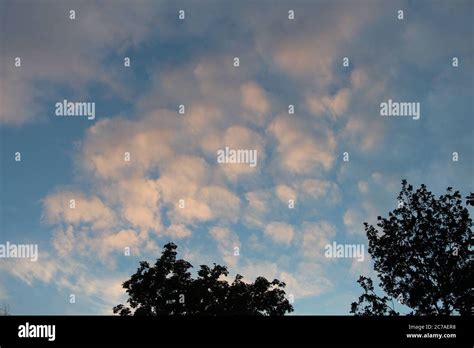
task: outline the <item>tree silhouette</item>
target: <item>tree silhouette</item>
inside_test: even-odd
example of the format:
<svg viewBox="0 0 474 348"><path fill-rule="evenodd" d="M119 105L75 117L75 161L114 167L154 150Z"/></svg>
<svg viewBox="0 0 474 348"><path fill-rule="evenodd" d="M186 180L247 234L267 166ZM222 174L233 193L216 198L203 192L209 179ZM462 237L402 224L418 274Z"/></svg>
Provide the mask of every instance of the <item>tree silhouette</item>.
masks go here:
<svg viewBox="0 0 474 348"><path fill-rule="evenodd" d="M471 192L469 196L466 197L467 201L466 199L466 204L469 205L474 206L474 193Z"/></svg>
<svg viewBox="0 0 474 348"><path fill-rule="evenodd" d="M293 311L293 307L285 297L285 283L275 279L271 282L263 277L258 277L253 284L242 281L243 277L239 273L231 284L225 280L229 273L226 267L214 264L212 268L201 264L196 280L192 278L190 270L193 266L187 261L175 258L177 246L172 242L165 245L161 256L152 267L148 262L142 261L136 273L128 280L123 283L123 287L129 296L127 301L130 307L120 304L113 308L114 312L123 316L132 315L267 315L274 316Z"/></svg>
<svg viewBox="0 0 474 348"><path fill-rule="evenodd" d="M390 296L381 297L375 294L372 280L361 276L358 282L365 291L356 302L352 303L350 312L359 315L398 315L393 306L393 297L413 311L407 314L417 315L471 315L473 303L473 263L470 259L472 240L472 221L467 208L462 206L461 194L449 187L447 193L437 198L423 185L416 191L403 179L402 189L398 197L399 203L398 208L389 213L387 218L378 217L377 225L382 231L377 230L374 226L364 223L369 243L369 251L374 261L374 268L381 282L379 286Z"/></svg>

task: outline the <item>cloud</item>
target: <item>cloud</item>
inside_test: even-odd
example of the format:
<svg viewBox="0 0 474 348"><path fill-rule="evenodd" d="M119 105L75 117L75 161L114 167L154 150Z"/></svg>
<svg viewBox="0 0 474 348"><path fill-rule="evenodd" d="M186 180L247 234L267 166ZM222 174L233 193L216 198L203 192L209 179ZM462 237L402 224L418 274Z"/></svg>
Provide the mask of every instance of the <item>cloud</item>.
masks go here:
<svg viewBox="0 0 474 348"><path fill-rule="evenodd" d="M270 111L270 104L267 98L265 91L255 82L251 81L246 83L241 86L241 91L242 107L246 110L250 112L246 118L252 121L258 125L263 125L264 123L266 114Z"/></svg>
<svg viewBox="0 0 474 348"><path fill-rule="evenodd" d="M212 212L213 217L221 220L227 220L232 222L236 222L240 217L240 200L238 196L232 192L223 187L215 186L207 186L199 190L198 197L209 206L209 208Z"/></svg>
<svg viewBox="0 0 474 348"><path fill-rule="evenodd" d="M147 230L153 229L160 230L161 224L160 200L161 198L160 188L156 181L138 177L132 178L125 178L121 180L102 187L103 194L107 197L107 203L112 206L120 206L120 216L134 227L141 228Z"/></svg>
<svg viewBox="0 0 474 348"><path fill-rule="evenodd" d="M4 259L0 264L0 268L18 278L31 286L35 281L39 281L43 283L48 283L54 280L56 273L62 269L58 263L53 259L49 253L40 250L38 259L35 263L27 259ZM65 264L64 267L68 267Z"/></svg>
<svg viewBox="0 0 474 348"><path fill-rule="evenodd" d="M209 221L212 219L212 212L208 205L204 203L193 198L186 198L184 201L184 205L183 209L178 206L167 215L174 221L192 224L195 223Z"/></svg>
<svg viewBox="0 0 474 348"><path fill-rule="evenodd" d="M168 161L168 165L162 168L162 174L157 181L163 193L164 200L169 204L176 204L179 199L183 199L189 197L194 197L197 193L200 187L205 186L210 179L211 172L208 165L204 159L196 156L183 155L181 156L176 156L174 160Z"/></svg>
<svg viewBox="0 0 474 348"><path fill-rule="evenodd" d="M274 136L278 143L277 148L278 156L276 160L281 168L292 173L301 173L305 174L317 170L328 170L332 167L334 160L334 153L336 146L336 142L332 131L324 126L319 127L315 134L310 133L304 129L303 125L285 115L278 115L268 127L268 131Z"/></svg>
<svg viewBox="0 0 474 348"><path fill-rule="evenodd" d="M109 315L113 306L124 300L124 290L120 287L125 278L124 274L116 274L112 276L105 274L95 273L91 271L91 267L69 257L60 257L42 250L40 256L37 262L32 262L26 259L6 259L5 262L0 263L0 268L8 272L13 276L21 280L30 286L35 286L37 281L47 284L54 284L58 289L68 291L68 295L73 293L76 297L76 301L90 301L94 304L89 312L94 313L100 307L104 309L109 307Z"/></svg>
<svg viewBox="0 0 474 348"><path fill-rule="evenodd" d="M343 114L347 111L350 99L351 94L349 88L343 88L337 92L334 96L324 96L320 97L316 96L308 96L306 100L307 105L309 110L314 114L319 116L327 111L333 117L337 117Z"/></svg>
<svg viewBox="0 0 474 348"><path fill-rule="evenodd" d="M100 262L111 270L116 268L116 256L125 256L125 248L129 248L131 255L141 255L146 249L146 245L148 237L146 232L140 232L130 229L120 229L116 231L107 231L106 233L96 234L88 228L76 228L69 226L65 229L57 228L54 233L51 241L58 258L69 258L78 262L84 259L91 260Z"/></svg>
<svg viewBox="0 0 474 348"><path fill-rule="evenodd" d="M55 232L53 236L52 241L53 246L56 251L60 256L64 256L70 254L74 249L76 245L75 237L74 232L74 227L70 224L65 230L58 228Z"/></svg>
<svg viewBox="0 0 474 348"><path fill-rule="evenodd" d="M397 90L424 97L416 90L426 90L426 101L433 121L441 98L447 111L459 100L447 98L460 86L453 73L431 68L424 63L448 62L452 51L466 58L471 49L462 42L464 27L457 23L449 30L434 28L427 18L411 23L387 25L386 17L393 14L371 4L327 3L311 6L294 3L297 21L287 21L285 5L232 6L232 12L218 3L212 12L201 5L188 4L186 22L176 21L174 4L157 7L151 2L129 4L76 2L77 21L67 19L69 4L42 5L0 4L8 15L2 35L10 38L0 56L1 124L16 125L48 119L50 104L67 91L75 98L90 98L121 109L122 114L101 115L85 132L73 156L75 176L71 188L58 187L43 199L43 221L51 228L53 249L39 265L8 263L8 271L29 284L39 281L78 291L80 283L88 284L83 294L97 298L98 305L108 304L107 297L119 298L122 291L117 284L127 278L115 269L107 278L100 270L114 268L125 245L143 256L160 253L159 240L184 239L192 259L213 262L216 256L195 230L209 229L209 236L216 241L216 252L230 265L250 276L281 277L297 298L319 295L331 287L322 267L324 246L335 238L337 220L321 220L322 215L342 220L348 233L362 232L361 222L392 205L400 174L389 167L372 174L370 167L384 168L384 157L396 161L398 155L418 150L407 140L416 138L412 125L389 124L376 115L379 101ZM226 147L258 150L258 164L255 169L246 164L216 164L216 151ZM434 134L457 133L442 117L423 128ZM451 38L441 56L422 56L438 43L437 37ZM232 255L244 234L249 235L245 245L245 259ZM403 66L424 71L421 75L400 74ZM350 152L351 162L340 166L341 149ZM391 144L402 135L408 152ZM131 55L132 68L124 71L123 56ZM386 40L394 28L401 30L398 40ZM19 70L12 65L14 56L22 56L22 66ZM285 110L290 102L296 106L296 115L288 115ZM432 9L437 18L449 18L441 9ZM288 210L288 199L298 199L295 209ZM342 57L350 57L350 68L342 68ZM237 68L232 65L234 56L239 56L242 65ZM345 204L354 199L357 205L340 206L343 193ZM76 198L76 209L69 209L69 199ZM268 249L263 242L269 237L275 242ZM183 116L177 112L180 103L187 109ZM462 145L445 143L446 151ZM400 54L393 56L382 54L394 49ZM462 58L467 71L473 62ZM389 143L388 154L379 152ZM468 133L463 133L457 139L468 139ZM183 52L175 43L186 44ZM292 253L281 253L291 245ZM123 159L128 151L131 161Z"/></svg>
<svg viewBox="0 0 474 348"><path fill-rule="evenodd" d="M66 191L63 191L47 195L43 200L43 218L47 223L52 224L62 223L75 225L84 224L89 224L94 229L101 230L115 226L116 218L114 212L103 203L102 200L95 196L87 197L82 192Z"/></svg>
<svg viewBox="0 0 474 348"><path fill-rule="evenodd" d="M188 223L207 221L218 219L223 222L224 221L235 222L240 218L240 199L233 193L223 187L215 186L206 186L199 189L193 197L184 197L184 206L182 209L177 203L168 216L174 220L182 221Z"/></svg>
<svg viewBox="0 0 474 348"><path fill-rule="evenodd" d="M297 20L289 21L289 26L282 26L281 21L277 21L259 25L260 29L256 34L257 48L262 55L266 55L270 53L273 63L292 78L305 81L313 86L327 86L334 78L333 66L335 61L342 61L342 57L347 55L347 48L355 36L356 38L369 22L371 17L376 15L376 7L370 6L358 6L346 2L343 7L338 3L319 4L316 8L295 4L293 8L296 14ZM317 30L317 35L315 35L315 24L313 20L318 17ZM261 19L255 18L255 24L261 23ZM325 16L317 15L324 12ZM273 9L278 13L278 8Z"/></svg>
<svg viewBox="0 0 474 348"><path fill-rule="evenodd" d="M293 239L294 235L294 231L292 226L286 223L280 222L270 222L266 227L264 231L266 235L270 236L275 242L283 244L289 244Z"/></svg>
<svg viewBox="0 0 474 348"><path fill-rule="evenodd" d="M246 204L246 208L243 215L243 220L247 225L261 228L265 228L265 217L269 212L272 205L272 201L273 197L271 193L267 191L263 190L258 190L245 193Z"/></svg>
<svg viewBox="0 0 474 348"><path fill-rule="evenodd" d="M209 230L209 234L216 240L219 250L226 265L228 265L233 268L236 267L238 260L239 256L234 254L236 248L240 248L241 244L238 236L228 228L215 226L217 227L213 227Z"/></svg>
<svg viewBox="0 0 474 348"><path fill-rule="evenodd" d="M76 13L76 20L69 20L70 5L57 2L29 4L27 9L24 4L11 2L2 4L2 13L8 13L2 28L2 36L16 38L4 42L0 56L0 81L2 101L0 112L0 124L19 126L32 121L44 121L53 116L52 107L44 107L45 101L50 102L52 95L51 90L65 84L77 95L85 95L88 91L88 84L94 82L103 84L113 93L125 99L128 90L125 84L120 83L118 71L124 66L111 64L104 68L103 63L111 52L122 52L128 47L134 47L141 43L152 31L151 23L156 13L151 6L131 6L125 2L117 6L111 1L98 4L79 1L72 6ZM17 56L21 58L21 67L15 67L14 60ZM49 88L39 88L44 83L48 84Z"/></svg>
<svg viewBox="0 0 474 348"><path fill-rule="evenodd" d="M304 197L307 199L325 200L330 203L335 203L339 201L341 195L340 190L337 184L333 182L327 180L315 179L308 179L296 183L296 187L300 196Z"/></svg>
<svg viewBox="0 0 474 348"><path fill-rule="evenodd" d="M370 151L375 149L378 144L382 141L383 137L383 132L384 126L380 123L374 122L370 122L370 120L364 118L359 114L352 114L345 125L343 130L340 135L341 138L346 138L350 144L360 147L361 150L366 151Z"/></svg>
<svg viewBox="0 0 474 348"><path fill-rule="evenodd" d="M326 207L330 207L340 202L341 198L341 192L339 186L334 182L328 180L318 179L306 179L298 180L294 179L292 183L288 185L284 184L279 184L275 186L274 193L277 199L284 203L284 207L288 207L288 201L291 199L295 200L295 206L301 204L307 204L312 206L314 210L318 210L318 203ZM272 205L275 206L275 205L272 199Z"/></svg>
<svg viewBox="0 0 474 348"><path fill-rule="evenodd" d="M303 298L318 296L330 290L333 286L331 282L324 273L324 271L320 265L313 263L301 262L297 267L296 272L280 272L281 280L286 283L286 291L288 295L292 294L294 297L295 303L297 306L297 301Z"/></svg>
<svg viewBox="0 0 474 348"><path fill-rule="evenodd" d="M245 163L219 164L219 166L229 180L234 181L243 175L255 175L259 167L261 167L265 157L264 145L264 141L260 135L248 128L240 126L232 126L225 130L223 138L213 146L213 154L216 155L217 151L226 147L236 150L247 150L256 151L257 157L256 167L249 166L249 163Z"/></svg>
<svg viewBox="0 0 474 348"><path fill-rule="evenodd" d="M243 275L243 280L249 283L254 282L255 279L260 276L264 277L268 280L272 281L274 279L278 277L278 267L277 263L268 261L262 261L258 262L248 262L239 266L237 273Z"/></svg>
<svg viewBox="0 0 474 348"><path fill-rule="evenodd" d="M348 232L352 234L359 234L364 235L365 233L364 226L363 226L365 214L359 209L355 208L350 208L344 213L343 218L343 222L346 227Z"/></svg>
<svg viewBox="0 0 474 348"><path fill-rule="evenodd" d="M261 190L262 191L257 191L247 192L245 196L248 202L248 204L251 210L261 212L265 212L268 210L269 202L271 198L271 194L268 192Z"/></svg>
<svg viewBox="0 0 474 348"><path fill-rule="evenodd" d="M295 190L290 187L286 185L277 185L275 188L275 192L277 196L282 202L287 203L288 203L288 200L293 199L291 200L296 200L297 196Z"/></svg>
<svg viewBox="0 0 474 348"><path fill-rule="evenodd" d="M113 314L113 307L126 301L126 296L125 289L122 288L123 279L125 279L125 275L120 275L108 276L110 275L98 276L82 273L77 275L75 281L71 282L68 277L59 276L56 282L57 286L61 289L67 290L70 294L74 294L77 303L78 301L89 304L88 313L95 313L111 315Z"/></svg>
<svg viewBox="0 0 474 348"><path fill-rule="evenodd" d="M148 171L162 166L168 161L173 159L176 152L172 149L178 145L175 135L178 130L179 123L171 121L166 125L166 121L175 119L176 114L166 110L157 110L140 122L117 118L111 119L104 119L97 122L87 130L85 138L80 145L77 160L79 168L85 175L92 175L99 180L115 180L136 175L143 175ZM125 161L125 152L130 153L130 162Z"/></svg>
<svg viewBox="0 0 474 348"><path fill-rule="evenodd" d="M102 237L101 243L99 245L101 254L107 254L112 251L119 251L124 252L124 248L130 248L131 254L136 253L136 249L139 244L139 236L135 231L131 230L121 230L120 232L108 235Z"/></svg>
<svg viewBox="0 0 474 348"><path fill-rule="evenodd" d="M336 230L334 226L327 221L321 221L319 222L303 222L301 230L301 245L302 255L310 259L324 259L324 248L326 244L330 244L332 240L336 234Z"/></svg>
<svg viewBox="0 0 474 348"><path fill-rule="evenodd" d="M291 272L284 270L275 262L263 261L258 262L252 262L238 267L238 272L244 276L244 281L249 282L253 282L257 277L262 276L269 280L278 279L286 283L285 291L288 296L293 295L295 302L303 298L317 296L327 291L332 287L332 283L326 277L322 268L316 264L303 262L298 264L295 270Z"/></svg>
<svg viewBox="0 0 474 348"><path fill-rule="evenodd" d="M173 238L180 239L188 237L192 235L192 231L182 224L173 224L167 228L165 234L168 235Z"/></svg>

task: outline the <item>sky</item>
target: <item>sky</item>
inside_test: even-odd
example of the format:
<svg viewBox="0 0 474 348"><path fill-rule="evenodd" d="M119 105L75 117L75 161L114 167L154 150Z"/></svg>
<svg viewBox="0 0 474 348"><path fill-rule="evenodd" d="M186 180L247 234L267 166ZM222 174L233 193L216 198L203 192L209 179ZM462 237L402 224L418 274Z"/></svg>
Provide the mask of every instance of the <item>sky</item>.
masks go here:
<svg viewBox="0 0 474 348"><path fill-rule="evenodd" d="M451 185L465 197L471 192L473 175L474 5L472 1L378 1L372 0L302 1L142 1L0 1L0 243L38 244L39 260L0 258L0 302L9 305L11 314L112 314L112 307L127 300L120 285L136 271L140 260L154 261L168 241L178 244L178 255L195 265L218 263L228 265L231 277L240 272L248 282L259 276L283 280L294 301L295 314L349 315L350 305L362 292L356 281L361 274L374 278L363 222L375 223L378 215L386 216L396 206L402 178L416 187L423 183L438 196ZM95 103L95 118L56 116L56 103L64 101ZM389 101L419 103L420 117L381 116L380 104ZM217 162L217 151L227 148L257 151L257 165ZM325 245L334 243L365 246L365 259L325 257ZM18 151L22 161L14 160Z"/></svg>

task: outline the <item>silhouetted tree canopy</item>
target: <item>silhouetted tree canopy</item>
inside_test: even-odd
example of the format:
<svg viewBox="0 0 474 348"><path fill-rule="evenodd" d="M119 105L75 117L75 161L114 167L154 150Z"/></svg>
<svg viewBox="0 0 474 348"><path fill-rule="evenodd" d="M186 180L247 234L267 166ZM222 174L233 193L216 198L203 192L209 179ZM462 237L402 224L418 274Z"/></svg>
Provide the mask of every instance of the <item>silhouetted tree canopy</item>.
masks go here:
<svg viewBox="0 0 474 348"><path fill-rule="evenodd" d="M469 205L474 206L474 193L471 192L469 196L466 197L467 201L466 199L466 204Z"/></svg>
<svg viewBox="0 0 474 348"><path fill-rule="evenodd" d="M120 304L113 308L114 312L124 316L129 315L270 315L283 315L288 312L292 312L293 308L285 296L285 283L276 279L271 282L263 277L259 277L252 283L242 282L242 275L237 275L231 284L222 278L229 276L227 267L214 264L212 268L201 264L196 280L192 278L190 270L193 266L188 262L177 258L176 245L172 243L167 243L164 248L161 256L152 267L147 262L143 261L135 274L122 284L129 296L128 303L130 307Z"/></svg>
<svg viewBox="0 0 474 348"><path fill-rule="evenodd" d="M473 304L473 263L470 259L472 232L472 221L467 208L463 206L460 193L449 187L447 193L437 198L423 185L416 191L403 179L402 189L398 197L399 203L398 208L389 213L387 218L378 217L377 225L381 230L377 230L374 226L364 223L369 243L369 251L374 261L374 268L378 273L381 288L388 296L381 297L375 294L372 280L361 276L358 282L365 292L351 306L351 313L358 315L398 315L393 306L393 298L397 300L413 310L406 314L418 315L470 315Z"/></svg>

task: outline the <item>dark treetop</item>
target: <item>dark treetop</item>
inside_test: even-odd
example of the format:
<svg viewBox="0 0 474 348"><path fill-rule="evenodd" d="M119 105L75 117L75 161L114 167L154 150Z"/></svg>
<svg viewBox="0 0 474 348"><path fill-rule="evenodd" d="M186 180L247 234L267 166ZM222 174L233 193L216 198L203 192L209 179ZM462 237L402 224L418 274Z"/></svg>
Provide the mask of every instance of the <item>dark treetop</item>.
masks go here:
<svg viewBox="0 0 474 348"><path fill-rule="evenodd" d="M406 314L419 315L471 315L473 303L473 263L470 258L472 243L472 222L467 208L463 206L460 193L448 188L447 193L437 198L423 185L416 191L403 179L402 189L398 197L399 205L385 219L379 216L377 225L381 230L364 223L369 243L369 251L374 262L374 268L380 279L380 286L388 296L381 297L375 294L372 279L361 276L358 282L365 291L356 302L352 303L351 312L357 315L398 315L394 308L392 298L397 299L412 310ZM472 204L472 200L468 198L467 204Z"/></svg>
<svg viewBox="0 0 474 348"><path fill-rule="evenodd" d="M252 283L242 282L243 276L237 275L231 284L222 278L229 276L227 267L214 264L212 268L202 264L197 274L197 279L193 279L189 270L194 266L182 259L176 260L176 245L170 242L164 246L162 254L153 266L143 261L135 274L122 284L129 296L128 303L130 307L121 304L113 308L114 312L123 315L271 315L283 315L288 312L292 312L293 308L285 296L284 283L276 279L270 282L263 277L259 277Z"/></svg>

